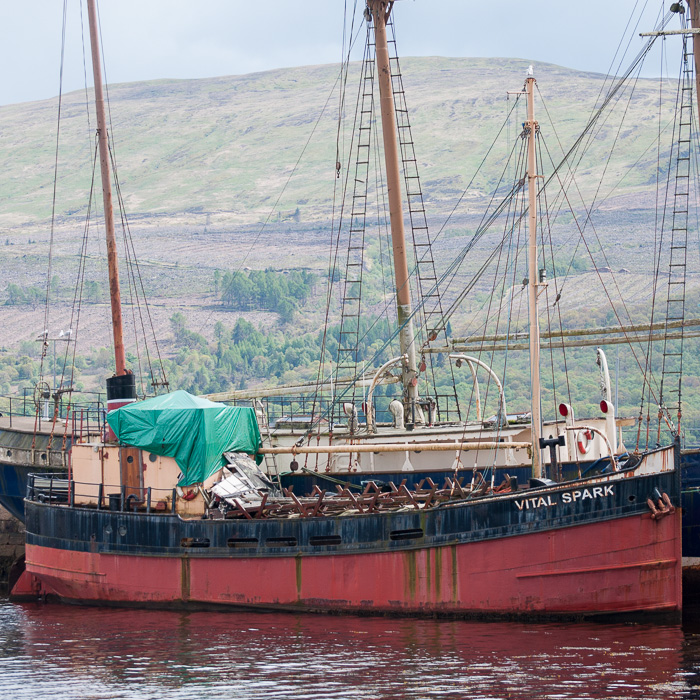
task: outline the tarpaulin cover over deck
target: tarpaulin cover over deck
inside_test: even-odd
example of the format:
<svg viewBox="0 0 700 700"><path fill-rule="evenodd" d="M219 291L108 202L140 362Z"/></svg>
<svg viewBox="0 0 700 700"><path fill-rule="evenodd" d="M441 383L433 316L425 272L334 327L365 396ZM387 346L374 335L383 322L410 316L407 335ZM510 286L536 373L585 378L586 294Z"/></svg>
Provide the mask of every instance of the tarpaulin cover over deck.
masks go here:
<svg viewBox="0 0 700 700"><path fill-rule="evenodd" d="M179 483L184 486L204 481L225 464L223 453L231 451L254 454L261 445L261 436L253 409L246 407L233 407L194 396L185 391L177 391L124 406L107 414L107 421L120 442L164 456L173 457L183 473Z"/></svg>

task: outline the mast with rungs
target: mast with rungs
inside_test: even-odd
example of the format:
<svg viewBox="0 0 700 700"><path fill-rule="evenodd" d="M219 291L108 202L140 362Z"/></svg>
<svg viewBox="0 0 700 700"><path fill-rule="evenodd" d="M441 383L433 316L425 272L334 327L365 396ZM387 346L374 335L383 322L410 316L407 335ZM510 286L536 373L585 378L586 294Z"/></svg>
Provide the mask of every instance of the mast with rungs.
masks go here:
<svg viewBox="0 0 700 700"><path fill-rule="evenodd" d="M371 13L375 32L376 62L379 85L381 115L392 241L398 315L399 335L401 354L408 358L403 370L402 379L404 390L404 405L407 415L411 417L417 395L417 369L408 268L400 178L395 107L386 30L386 26L393 4L393 0L367 0L367 5Z"/></svg>
<svg viewBox="0 0 700 700"><path fill-rule="evenodd" d="M692 43L693 47L696 86L696 97L698 104L698 113L700 116L700 34L694 33L692 37L693 41ZM700 30L700 0L687 0L689 11L689 16L691 27L696 30Z"/></svg>
<svg viewBox="0 0 700 700"><path fill-rule="evenodd" d="M528 213L529 225L528 264L529 324L529 340L531 379L531 438L533 454L533 476L541 479L542 473L541 452L539 446L542 435L540 381L540 348L538 302L539 288L545 283L540 278L540 272L538 268L537 241L537 176L535 141L538 125L534 118L534 77L528 76L525 83L525 90L527 97L527 120L524 126L528 141L528 165L527 169L529 209Z"/></svg>

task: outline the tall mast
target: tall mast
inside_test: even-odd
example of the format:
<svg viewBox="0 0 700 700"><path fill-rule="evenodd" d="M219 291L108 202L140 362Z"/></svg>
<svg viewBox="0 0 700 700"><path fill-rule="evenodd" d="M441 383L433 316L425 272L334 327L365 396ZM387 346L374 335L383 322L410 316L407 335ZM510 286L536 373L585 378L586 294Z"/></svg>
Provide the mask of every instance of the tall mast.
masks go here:
<svg viewBox="0 0 700 700"><path fill-rule="evenodd" d="M527 96L527 119L525 129L528 135L528 164L527 168L529 208L528 284L529 304L529 340L531 379L531 436L533 456L533 476L539 479L542 475L541 453L539 440L542 435L540 386L540 336L538 306L539 287L542 286L539 275L537 249L537 183L535 139L538 124L534 118L534 77L526 77L525 88Z"/></svg>
<svg viewBox="0 0 700 700"><path fill-rule="evenodd" d="M693 34L692 38L693 46L694 62L696 85L696 97L698 104L698 115L700 115L700 34ZM700 0L687 0L689 10L691 27L694 29L700 29Z"/></svg>
<svg viewBox="0 0 700 700"><path fill-rule="evenodd" d="M401 191L396 122L392 81L386 30L386 26L393 4L393 0L367 0L367 5L371 12L375 31L376 61L380 95L380 104L389 207L398 313L398 324L401 329L399 338L401 354L409 357L403 371L404 403L408 416L417 396L417 368L413 328L410 290Z"/></svg>
<svg viewBox="0 0 700 700"><path fill-rule="evenodd" d="M99 41L95 0L87 0L93 71L101 172L106 235L112 322L116 371L116 375L124 375L126 371L125 353L123 339L121 302L116 242L113 212L113 205L109 162L108 135L105 116Z"/></svg>

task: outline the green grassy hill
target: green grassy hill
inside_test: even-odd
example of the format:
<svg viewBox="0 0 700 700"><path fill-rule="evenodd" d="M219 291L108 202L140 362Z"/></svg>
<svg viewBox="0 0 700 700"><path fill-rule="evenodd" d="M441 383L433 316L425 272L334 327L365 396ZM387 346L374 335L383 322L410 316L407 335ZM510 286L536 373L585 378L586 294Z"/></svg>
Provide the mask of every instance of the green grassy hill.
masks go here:
<svg viewBox="0 0 700 700"><path fill-rule="evenodd" d="M330 65L276 70L244 76L117 85L108 88L112 134L122 192L145 286L154 304L152 317L168 358L182 353L169 320L178 312L205 343L215 343L216 322L231 330L241 317L275 338L281 353L288 353L285 338L315 337L323 322L324 286L321 282L293 321L267 309L232 310L220 306L214 275L240 269L327 270L335 188L342 181L356 95L357 64L351 67L345 113L340 125L343 170L335 179L338 90L333 90L340 66ZM432 58L405 58L402 69L430 225L436 233L462 197L462 202L436 241L436 264L444 269L478 225L526 114L522 103L503 126L515 98L506 94L522 87L528 63L517 59ZM664 164L675 92L666 82L660 101L658 80L638 80L634 92L622 92L619 108L596 129L570 192L577 214L596 197L598 208L587 231L592 248L605 251L604 264L629 270L617 285L626 304L642 317L648 308L653 268L654 206L659 154ZM43 293L22 304L8 304L12 288L45 290L53 193L58 103L54 100L0 107L0 263L5 274L0 289L0 343L9 362L23 342L31 341L44 328ZM66 328L72 324L69 304L87 212L93 160L95 117L83 91L64 96L60 129L52 274L56 279L50 329ZM538 88L537 118L553 159L557 162L582 130L604 86L605 77L546 64L534 64ZM101 223L92 220L86 279L96 285L83 311L78 350L87 360L83 372L96 387L105 368L95 353L109 342L109 315L104 304L104 243ZM561 302L566 325L594 325L611 318L606 295L586 255L579 251L578 263L571 270ZM251 356L246 381L291 379L313 375L306 341L303 368L296 348L273 378ZM491 294L490 282L484 279L451 321L457 336L471 328ZM568 266L578 233L571 215L553 216L553 238L563 268ZM226 368L189 387L202 391L242 383L232 360ZM468 279L501 231L481 241L456 279L456 286ZM689 262L689 313L697 311L697 255ZM375 280L373 296L376 314L387 294ZM475 174L501 127L501 137L484 168ZM375 250L366 265L378 272L382 259ZM659 128L664 129L664 144L658 151L655 142ZM613 140L618 146L612 159L608 157ZM6 378L5 385L16 385L18 378Z"/></svg>

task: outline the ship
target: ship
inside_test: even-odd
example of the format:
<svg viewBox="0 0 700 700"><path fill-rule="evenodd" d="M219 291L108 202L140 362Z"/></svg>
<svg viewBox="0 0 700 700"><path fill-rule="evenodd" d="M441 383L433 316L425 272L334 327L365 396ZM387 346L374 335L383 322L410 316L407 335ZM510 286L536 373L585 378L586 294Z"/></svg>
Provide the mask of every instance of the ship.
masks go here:
<svg viewBox="0 0 700 700"><path fill-rule="evenodd" d="M316 384L305 389L313 394L314 409L309 416L282 416L272 425L260 399L290 391L284 387L254 393L255 405L266 446L283 448L266 456L267 473L302 492L327 485L338 478L357 487L369 478L381 481L406 479L410 486L427 477L441 480L457 471L469 480L477 467L487 466L494 483L508 474L527 479L531 467L528 453L511 445L533 439L530 412L508 414L500 380L485 361L477 340L472 339L470 353L457 352L454 342L446 348L430 348L430 338L443 337L447 347L446 318L439 306L438 284L427 290L426 299L438 298L438 305L427 313L431 320L421 329L426 340L419 346L412 325L419 309L412 309L407 257L395 259L395 285L402 295L398 320L400 356L371 372L353 376L341 376L341 371L358 369L357 322L352 291L342 297L350 308L341 331L346 347L338 356L331 390L343 398L332 402L332 409L323 411L314 399L329 387ZM23 518L23 499L27 473L49 462L53 469L67 471L73 432L84 427L83 415L92 415L99 434L101 407L82 408L74 404L68 420L56 424L61 389L52 392L40 383L35 389L34 429L26 418L23 428L4 427L0 434L0 502L19 518ZM598 348L597 359L604 391L599 414L575 420L573 406L561 403L558 420L543 423L548 434L564 437L567 447L559 451L559 460L573 462L581 472L609 467L609 445L618 456L625 453L621 430L632 426L636 419L617 416L604 352ZM449 362L468 366L473 378L472 392L476 395L476 416L452 419L456 408L445 405L434 386L431 393L419 394L412 382L428 377L424 362L435 349L449 355ZM390 140L397 121L400 133L410 132L401 79L397 55L389 55L391 86L385 86L382 119L388 121L384 132ZM409 448L385 453L372 450L343 453L348 455L297 459L299 440L307 446L323 443L338 446L389 442ZM493 451L465 451L453 456L444 448L444 459L436 460L434 453L409 447L416 443L432 442L449 444L455 440L500 443ZM413 224L426 229L422 198L409 182L420 180L413 171L404 179L414 240L416 236ZM477 371L486 373L487 385L499 387L498 411L490 420L480 410ZM392 164L392 215L400 250L405 248L400 178ZM394 159L405 169L415 159L410 138L393 139ZM386 389L391 382L402 390L392 405L385 396L383 410L393 420L380 423L374 394ZM376 58L368 53L375 36L368 30L366 55L362 70L363 82L375 79ZM419 286L435 279L429 237L423 245L419 267L429 268ZM53 420L36 423L45 402L36 396L53 398L56 403ZM613 329L588 329L587 334L615 331L626 336L640 328L624 327ZM208 395L213 401L238 398L246 392L230 392L223 395ZM360 190L351 190L351 200L367 198ZM566 440L566 433L576 431L584 440ZM358 282L344 273L345 285L352 287ZM371 121L366 116L359 129L366 132ZM549 331L541 335L551 340L562 335ZM358 141L357 150L362 153L368 144ZM32 442L32 452L17 447ZM354 182L367 182L364 171ZM346 268L359 263L348 257ZM546 450L540 455L545 463L549 457ZM386 43L395 47L395 37ZM123 361L116 374L124 372ZM454 392L457 410L460 401ZM666 324L656 324L655 331Z"/></svg>
<svg viewBox="0 0 700 700"><path fill-rule="evenodd" d="M225 607L296 611L470 617L617 617L678 619L681 611L680 441L629 453L618 450L613 406L604 400L602 426L575 421L570 405L562 404L562 426L548 436L540 413L538 296L547 283L537 264L538 221L535 99L535 77L529 74L520 93L528 104L521 140L526 146L527 170L521 186L527 197L529 332L532 396L526 439L510 439L504 451L501 430L508 421L504 405L492 436L459 434L380 440L323 445L264 446L254 407L228 406L179 391L137 402L133 375L125 365L116 254L107 224L116 372L108 381L107 439L82 438L73 441L68 474L30 474L24 506L26 525L26 567L14 594L78 604L191 608ZM342 483L301 494L261 469L262 461L276 454L369 455L401 454L409 451L433 456L437 465L443 455L517 453L519 459L507 469L528 467L528 476L501 471L496 484L493 469L472 467L469 483L457 469L444 479L366 481L359 492ZM397 153L387 27L395 3L390 0L367 0L365 16L375 47L390 198L402 354L395 362L404 399L393 406L399 431L421 410L430 415L430 402L421 405L416 378L423 369L415 353L410 299L402 296L407 287L407 259L402 252ZM101 97L101 76L94 0L88 2L106 219L111 212L107 134ZM351 432L356 418L352 404L344 408ZM591 468L583 469L577 450L592 457Z"/></svg>

